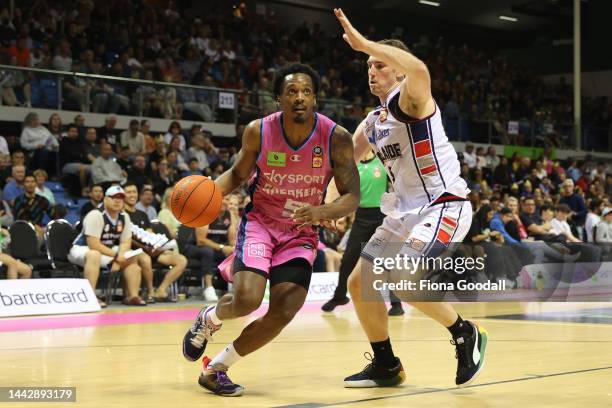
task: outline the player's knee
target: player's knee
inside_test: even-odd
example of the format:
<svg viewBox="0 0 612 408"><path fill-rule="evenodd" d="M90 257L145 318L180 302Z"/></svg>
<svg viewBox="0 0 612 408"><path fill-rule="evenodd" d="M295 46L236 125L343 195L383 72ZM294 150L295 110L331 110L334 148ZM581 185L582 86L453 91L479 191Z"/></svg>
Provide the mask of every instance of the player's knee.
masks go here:
<svg viewBox="0 0 612 408"><path fill-rule="evenodd" d="M245 296L234 296L233 301L233 308L236 315L243 316L250 314L254 311L260 306L262 299L256 297L250 294Z"/></svg>
<svg viewBox="0 0 612 408"><path fill-rule="evenodd" d="M268 313L272 321L276 322L280 327L283 327L290 323L299 310L301 308L297 307L293 308L289 306L290 307L281 307L274 310L270 310Z"/></svg>

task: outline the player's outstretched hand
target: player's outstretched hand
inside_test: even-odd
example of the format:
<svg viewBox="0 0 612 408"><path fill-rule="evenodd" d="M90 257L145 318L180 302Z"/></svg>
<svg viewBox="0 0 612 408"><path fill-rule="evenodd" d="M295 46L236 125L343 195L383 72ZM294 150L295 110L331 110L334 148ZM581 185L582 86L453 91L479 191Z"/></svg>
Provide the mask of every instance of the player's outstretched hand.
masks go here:
<svg viewBox="0 0 612 408"><path fill-rule="evenodd" d="M295 223L300 224L297 229L301 229L307 226L312 225L317 225L321 218L319 206L305 205L294 211L292 218Z"/></svg>
<svg viewBox="0 0 612 408"><path fill-rule="evenodd" d="M342 26L344 30L343 38L354 50L363 52L367 52L367 46L369 42L362 34L353 27L348 19L341 9L337 8L338 9L334 9L334 13L337 18Z"/></svg>

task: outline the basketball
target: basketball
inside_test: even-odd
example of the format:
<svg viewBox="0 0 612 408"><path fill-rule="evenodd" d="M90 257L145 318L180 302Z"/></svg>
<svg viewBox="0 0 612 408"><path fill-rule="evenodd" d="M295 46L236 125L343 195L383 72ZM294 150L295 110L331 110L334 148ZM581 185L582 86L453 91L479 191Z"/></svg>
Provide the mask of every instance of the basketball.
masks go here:
<svg viewBox="0 0 612 408"><path fill-rule="evenodd" d="M190 227L200 227L208 225L218 217L221 208L222 200L222 196L220 190L210 178L198 175L193 175L181 179L175 186L171 198L171 210L175 217L184 225Z"/></svg>

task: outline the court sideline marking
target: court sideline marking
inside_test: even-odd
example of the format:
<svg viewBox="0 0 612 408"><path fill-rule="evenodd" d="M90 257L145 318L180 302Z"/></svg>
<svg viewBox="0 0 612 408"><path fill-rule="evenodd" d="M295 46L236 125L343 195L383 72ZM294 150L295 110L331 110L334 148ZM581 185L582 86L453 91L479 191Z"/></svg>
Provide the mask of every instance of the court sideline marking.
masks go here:
<svg viewBox="0 0 612 408"><path fill-rule="evenodd" d="M354 404L373 401L399 398L426 394L437 393L455 390L460 390L509 383L519 382L559 376L563 376L591 372L600 371L612 369L612 366L594 368L549 374L541 375L531 375L527 377L505 380L473 385L463 388L452 387L446 388L427 389L419 391L394 395L353 400L331 403L308 403L276 406L272 408L315 408Z"/></svg>

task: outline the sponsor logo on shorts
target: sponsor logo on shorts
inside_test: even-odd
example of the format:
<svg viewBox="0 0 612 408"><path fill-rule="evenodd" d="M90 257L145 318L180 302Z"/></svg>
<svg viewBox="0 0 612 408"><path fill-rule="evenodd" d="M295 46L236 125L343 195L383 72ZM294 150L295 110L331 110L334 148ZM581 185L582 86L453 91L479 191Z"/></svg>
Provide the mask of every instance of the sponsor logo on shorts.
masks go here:
<svg viewBox="0 0 612 408"><path fill-rule="evenodd" d="M262 243L250 243L248 246L248 253L249 257L255 257L264 258L266 255L266 249L264 244Z"/></svg>
<svg viewBox="0 0 612 408"><path fill-rule="evenodd" d="M285 167L286 165L286 153L282 152L278 152L270 151L268 152L267 153L267 165L273 167Z"/></svg>
<svg viewBox="0 0 612 408"><path fill-rule="evenodd" d="M411 248L416 250L417 251L422 251L425 247L425 242L421 241L417 239L410 239L406 241L406 245Z"/></svg>
<svg viewBox="0 0 612 408"><path fill-rule="evenodd" d="M308 244L303 244L302 247L308 250L312 250L315 248L312 245Z"/></svg>

